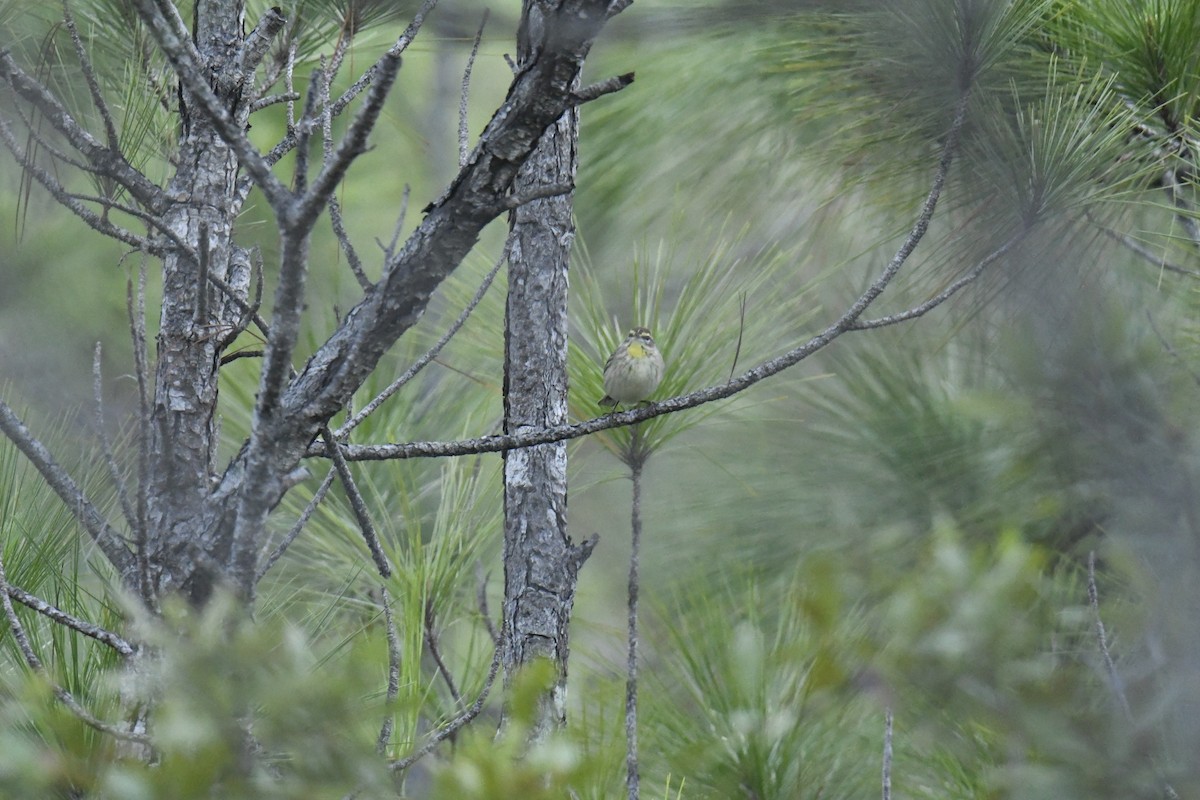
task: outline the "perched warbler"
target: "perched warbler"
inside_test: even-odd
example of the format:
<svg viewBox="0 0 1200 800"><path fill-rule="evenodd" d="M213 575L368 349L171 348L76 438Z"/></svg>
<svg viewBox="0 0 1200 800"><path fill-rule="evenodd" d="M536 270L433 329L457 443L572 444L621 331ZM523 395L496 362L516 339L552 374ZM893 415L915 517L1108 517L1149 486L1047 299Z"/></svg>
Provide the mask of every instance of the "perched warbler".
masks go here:
<svg viewBox="0 0 1200 800"><path fill-rule="evenodd" d="M635 404L647 398L658 386L663 376L664 362L648 328L636 327L630 330L622 344L614 351L605 364L603 376L603 383L606 394L599 402L603 406L614 406L618 404Z"/></svg>

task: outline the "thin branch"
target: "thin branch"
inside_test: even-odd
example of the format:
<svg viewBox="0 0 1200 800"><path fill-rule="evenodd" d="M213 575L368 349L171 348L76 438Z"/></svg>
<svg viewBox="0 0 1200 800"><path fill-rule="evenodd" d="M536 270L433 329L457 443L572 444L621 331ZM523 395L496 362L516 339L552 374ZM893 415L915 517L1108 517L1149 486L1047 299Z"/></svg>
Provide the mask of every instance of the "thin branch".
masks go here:
<svg viewBox="0 0 1200 800"><path fill-rule="evenodd" d="M29 460L72 513L84 527L104 554L123 576L131 576L134 566L134 557L105 517L86 496L66 471L59 465L41 442L37 440L9 406L0 399L0 429Z"/></svg>
<svg viewBox="0 0 1200 800"><path fill-rule="evenodd" d="M295 126L297 133L297 144L294 165L293 192L297 195L303 195L308 187L309 145L313 129L317 123L317 108L322 87L324 83L325 64L323 55L319 64L310 77L309 89L305 97L305 104L301 117Z"/></svg>
<svg viewBox="0 0 1200 800"><path fill-rule="evenodd" d="M326 476L292 527L270 554L258 571L255 577L255 582L259 582L282 556L287 549L303 530L305 526L330 489L336 473L332 468Z"/></svg>
<svg viewBox="0 0 1200 800"><path fill-rule="evenodd" d="M453 676L442 657L438 640L435 629L435 620L432 600L428 598L425 604L424 625L425 642L439 674L447 686L457 708L462 709L462 697L455 683Z"/></svg>
<svg viewBox="0 0 1200 800"><path fill-rule="evenodd" d="M1134 719L1131 708L1124 690L1124 685L1111 654L1108 644L1107 635L1100 611L1095 573L1095 551L1089 551L1088 562L1088 600L1094 614L1098 644L1105 666L1111 689L1118 701L1127 722L1133 725ZM1159 771L1159 776L1163 783L1163 793L1173 800L1178 800L1179 796L1173 787Z"/></svg>
<svg viewBox="0 0 1200 800"><path fill-rule="evenodd" d="M129 245L135 249L155 255L161 255L164 251L163 247L149 239L114 225L105 218L85 206L73 197L49 172L37 165L16 140L7 120L0 118L0 138L11 153L18 164L53 196L58 203L73 213L96 231Z"/></svg>
<svg viewBox="0 0 1200 800"><path fill-rule="evenodd" d="M480 614L489 636L494 646L498 646L500 642L499 633L490 615L487 597L487 578L481 561L476 561L475 565L477 588L477 602Z"/></svg>
<svg viewBox="0 0 1200 800"><path fill-rule="evenodd" d="M377 65L377 78L337 149L327 161L306 194L288 219L288 227L293 230L307 230L325 205L352 162L365 151L367 138L377 121L387 96L398 74L401 62L400 57L387 55Z"/></svg>
<svg viewBox="0 0 1200 800"><path fill-rule="evenodd" d="M384 55L333 102L331 112L335 117L341 114L354 99L373 82L382 62L386 59L400 56L412 42L421 28L427 15L437 4L437 0L425 0L410 24ZM289 129L288 134L270 150L265 157L268 164L273 164L280 160L295 147L297 142L294 131ZM249 186L239 187L240 193L248 192ZM293 91L289 83L288 92Z"/></svg>
<svg viewBox="0 0 1200 800"><path fill-rule="evenodd" d="M1200 279L1200 271L1195 270L1180 266L1165 260L1149 248L1137 241L1130 235L1120 233L1098 222L1088 214L1088 218L1109 238L1119 243L1157 268L1196 279Z"/></svg>
<svg viewBox="0 0 1200 800"><path fill-rule="evenodd" d="M63 0L63 12L64 22L69 34L94 105L101 116L105 131L108 149L112 151L119 151L119 139L113 118L101 92L94 69L81 40L74 17L70 10L69 0Z"/></svg>
<svg viewBox="0 0 1200 800"><path fill-rule="evenodd" d="M333 191L328 198L328 208L332 228L350 267L361 288L365 291L371 289L372 283L365 274L362 261L349 237L345 226L337 193ZM330 105L330 83L332 79L332 68L323 71L320 102L323 109L322 120L323 147L325 162L327 165L333 154L332 117ZM344 37L339 43L346 41Z"/></svg>
<svg viewBox="0 0 1200 800"><path fill-rule="evenodd" d="M2 554L0 554L0 600L14 638L28 665L35 673L49 680L45 667L34 651L22 624L14 609L10 595L11 588L7 581L4 569ZM51 682L53 693L64 705L84 723L97 730L121 739L149 745L150 741L146 736L125 731L98 719L79 704L73 695L55 682Z"/></svg>
<svg viewBox="0 0 1200 800"><path fill-rule="evenodd" d="M501 652L498 646L494 652L493 659L483 686L474 703L457 717L438 730L419 748L404 758L389 763L390 769L397 772L407 769L429 753L439 744L455 734L479 715L499 671Z"/></svg>
<svg viewBox="0 0 1200 800"><path fill-rule="evenodd" d="M234 326L234 337L246 328L251 320L258 327L265 340L270 337L270 328L268 324L259 313L263 284L261 262L256 267L256 276L255 297L253 301L248 303L239 296L238 292L223 279L213 273L208 273L208 281L216 287L236 306L243 312L243 319Z"/></svg>
<svg viewBox="0 0 1200 800"><path fill-rule="evenodd" d="M641 536L641 475L648 452L643 449L641 439L641 427L634 429L628 455L632 485L631 522L631 551L629 567L627 620L628 624L625 715L626 751L626 786L628 800L639 800L640 788L637 722L638 682L638 617L640 542Z"/></svg>
<svg viewBox="0 0 1200 800"><path fill-rule="evenodd" d="M398 632L391 606L390 596L385 585L381 587L381 602L384 610L389 663L386 696L389 706L394 703L398 695L400 672L400 656L401 652ZM377 752L384 753L389 745L394 726L394 716L389 710L382 725L377 741Z"/></svg>
<svg viewBox="0 0 1200 800"><path fill-rule="evenodd" d="M462 81L459 108L458 142L459 146L459 168L465 167L469 157L468 112L469 87L471 75L480 44L483 32L488 21L490 13L490 9L485 8L465 68Z"/></svg>
<svg viewBox="0 0 1200 800"><path fill-rule="evenodd" d="M384 259L385 267L393 263L393 259L405 221L410 198L411 187L406 183L403 188L400 208L389 244L385 247L377 240L384 253Z"/></svg>
<svg viewBox="0 0 1200 800"><path fill-rule="evenodd" d="M1156 324L1153 316L1149 310L1146 310L1145 314L1152 330L1159 340L1165 351L1183 367L1197 384L1200 385L1200 375L1189 366L1187 362L1175 349L1167 340Z"/></svg>
<svg viewBox="0 0 1200 800"><path fill-rule="evenodd" d="M105 425L103 399L103 387L101 363L102 349L98 341L94 347L93 370L93 389L95 408L95 423L102 450L102 454L111 479L116 490L123 515L130 527L137 526L137 512L129 497L128 492L115 458L111 442Z"/></svg>
<svg viewBox="0 0 1200 800"><path fill-rule="evenodd" d="M885 730L882 763L882 800L891 800L892 794L891 774L893 755L893 714L890 706L885 713Z"/></svg>
<svg viewBox="0 0 1200 800"><path fill-rule="evenodd" d="M1109 681L1110 688L1117 699L1127 722L1133 722L1133 714L1124 690L1124 686L1109 649L1105 627L1100 612L1097 586L1095 578L1095 552L1090 550L1088 558L1088 583L1087 587L1089 604L1094 614L1098 645L1104 662Z"/></svg>
<svg viewBox="0 0 1200 800"><path fill-rule="evenodd" d="M98 625L85 621L62 610L34 595L11 584L6 584L7 593L11 598L53 621L109 646L123 656L132 656L136 649L132 644L117 634L109 631Z"/></svg>
<svg viewBox="0 0 1200 800"><path fill-rule="evenodd" d="M301 98L300 94L296 92L286 92L278 94L265 96L254 101L250 106L250 113L252 114L274 105L282 103L293 103Z"/></svg>
<svg viewBox="0 0 1200 800"><path fill-rule="evenodd" d="M442 457L500 451L573 439L608 429L629 425L729 397L804 360L852 329L860 317L892 281L925 234L941 193L959 140L970 94L964 94L960 101L932 182L932 186L912 229L886 267L867 288L834 322L799 346L757 365L734 379L724 383L636 408L609 414L578 423L510 434L490 435L462 441L369 445L343 445L339 453L348 460L382 460L421 457ZM310 446L305 455L318 456L324 454L322 448ZM909 318L919 317L934 306L924 309L918 308Z"/></svg>
<svg viewBox="0 0 1200 800"><path fill-rule="evenodd" d="M892 325L922 316L948 300L955 294L979 278L985 269L1008 252L1014 246L1024 238L1025 233L1021 232L1012 237L982 259L964 275L952 283L943 290L926 301L902 312L875 319L856 322L848 329L854 331L870 330Z"/></svg>
<svg viewBox="0 0 1200 800"><path fill-rule="evenodd" d="M588 85L573 94L572 98L574 105L581 105L595 100L601 97L623 90L635 81L635 72L630 72L620 75L611 77L602 81Z"/></svg>
<svg viewBox="0 0 1200 800"><path fill-rule="evenodd" d="M342 483L366 543L380 575L385 579L391 576L392 569L383 550L365 501L358 489L345 459L341 457L338 443L327 426L323 426L322 432L327 452Z"/></svg>
<svg viewBox="0 0 1200 800"><path fill-rule="evenodd" d="M341 441L384 402L393 395L438 356L451 339L463 326L470 315L482 300L508 257L511 246L511 239L506 244L500 256L484 279L471 300L453 323L436 343L400 376L335 432L335 438Z"/></svg>
<svg viewBox="0 0 1200 800"><path fill-rule="evenodd" d="M13 59L8 51L0 50L0 78L7 81L19 95L34 105L51 126L56 130L93 165L97 172L117 182L150 211L160 214L172 204L165 192L129 163L118 150L111 149L103 145L81 126L52 92L23 70Z"/></svg>

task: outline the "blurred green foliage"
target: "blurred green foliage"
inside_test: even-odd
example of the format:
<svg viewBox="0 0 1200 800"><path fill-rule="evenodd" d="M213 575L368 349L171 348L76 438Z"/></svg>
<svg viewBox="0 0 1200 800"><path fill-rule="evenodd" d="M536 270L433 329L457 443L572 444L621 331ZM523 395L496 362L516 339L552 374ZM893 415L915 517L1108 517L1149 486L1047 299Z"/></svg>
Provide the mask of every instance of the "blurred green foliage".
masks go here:
<svg viewBox="0 0 1200 800"><path fill-rule="evenodd" d="M618 19L588 68L594 78L637 69L632 88L584 107L570 371L572 416L594 416L602 359L631 324L651 324L670 364L661 397L719 382L738 369L779 353L829 322L892 255L927 187L966 58L976 85L962 152L939 214L903 278L877 304L884 315L935 294L1017 230L1028 235L973 291L915 324L847 336L828 351L730 401L652 423L659 450L644 476L642 794L655 797L856 798L877 794L885 708L895 713L894 796L936 798L1164 797L1167 782L1184 798L1196 794L1197 526L1194 493L1197 342L1195 276L1155 266L1103 233L1109 228L1194 274L1197 254L1184 222L1197 216L1161 191L1162 172L1181 163L1154 138L1194 130L1200 86L1194 46L1200 1L893 0L878 4L638 3ZM386 755L401 758L477 697L492 655L479 592L498 616L499 457L353 466L398 572L386 587L398 625L398 695L386 702L388 657L382 595L342 491L335 489L263 584L253 622L217 602L199 619L172 608L161 621L135 619L59 502L8 443L0 446L0 530L9 580L71 612L145 641L155 655L131 675L107 649L17 607L49 674L30 676L5 627L0 675L0 797L555 797L608 798L622 794L622 637L628 489L613 451L624 432L572 444L572 536L602 535L576 600L567 731L529 748L524 737L537 671L494 693L479 720L402 775L392 775L374 748L385 717L396 726ZM115 500L81 411L62 422L54 406L89 407L91 343L102 338L109 421L124 420L133 394L125 321L126 282L140 266L89 234L35 190L27 195L6 166L0 273L0 371L5 399L24 398L39 433L114 516ZM409 52L379 133L339 197L371 275L411 184L406 232L453 171L458 77L476 20L429 28ZM355 432L355 442L454 438L492 432L501 416L503 277L440 358ZM422 353L465 304L500 250L493 230L355 400L359 408ZM327 230L314 240L307 349L324 338L359 290ZM157 757L148 765L76 719L52 698L47 679L69 689L94 713L113 722L135 696L151 700ZM492 22L474 73L470 130L478 131L507 86L510 18ZM246 358L222 369L224 454L241 446L258 366ZM1098 551L1100 606L1133 712L1125 719L1099 652L1082 563ZM144 164L154 164L169 137L122 74L112 77ZM27 54L42 51L46 21L0 3L0 25ZM103 2L77 9L88 43L101 51L121 17ZM277 544L324 477L316 463L273 521ZM275 246L263 212L251 206L242 220L241 240L261 246L269 273ZM383 18L349 55L352 68L367 64L400 23ZM86 109L61 40L48 69ZM310 3L315 42L338 27L329 3ZM266 148L284 131L281 116L261 115L251 133ZM434 660L435 649L458 684L451 690Z"/></svg>

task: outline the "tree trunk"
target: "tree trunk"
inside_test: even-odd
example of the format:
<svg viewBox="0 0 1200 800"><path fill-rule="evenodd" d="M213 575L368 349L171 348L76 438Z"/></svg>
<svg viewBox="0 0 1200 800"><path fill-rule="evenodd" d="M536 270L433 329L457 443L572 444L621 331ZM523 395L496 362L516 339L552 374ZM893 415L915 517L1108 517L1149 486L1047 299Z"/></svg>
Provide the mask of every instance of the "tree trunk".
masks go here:
<svg viewBox="0 0 1200 800"><path fill-rule="evenodd" d="M504 620L502 662L509 681L518 669L542 657L556 664L555 683L540 702L531 737L536 740L564 723L569 624L579 569L593 545L574 546L567 533L567 458L565 441L505 453ZM567 335L568 257L573 238L572 193L526 203L512 213L506 324L504 398L506 434L559 425L567 422ZM578 110L573 108L547 129L516 180L516 194L525 194L546 186L573 185L577 166ZM540 54L541 10L534 0L525 0L518 40L518 67L523 70Z"/></svg>
<svg viewBox="0 0 1200 800"><path fill-rule="evenodd" d="M171 591L185 589L200 603L209 591L208 585L195 585L196 563L190 548L199 542L199 522L211 489L214 472L215 418L218 396L218 368L224 341L243 313L226 298L212 292L206 275L216 275L245 296L250 280L248 254L232 242L235 217L241 206L235 201L238 160L206 114L188 114L188 97L181 91L181 125L177 169L168 189L172 197L188 198L167 215L166 225L191 248L196 257L172 248L164 258L162 303L150 431L144 563L150 574L139 577L140 588L148 603ZM248 110L238 108L242 86L227 77L238 73L235 62L243 40L244 4L227 0L200 0L196 6L193 39L208 69L213 90L238 120L244 121ZM222 561L222 554L208 553L209 557Z"/></svg>

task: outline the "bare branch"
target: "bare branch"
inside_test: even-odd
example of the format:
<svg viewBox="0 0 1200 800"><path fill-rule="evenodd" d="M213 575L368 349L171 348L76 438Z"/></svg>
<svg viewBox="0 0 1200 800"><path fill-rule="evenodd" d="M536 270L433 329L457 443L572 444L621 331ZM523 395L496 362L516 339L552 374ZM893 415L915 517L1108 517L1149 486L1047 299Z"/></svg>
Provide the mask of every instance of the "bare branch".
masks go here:
<svg viewBox="0 0 1200 800"><path fill-rule="evenodd" d="M102 348L98 341L94 347L93 370L93 388L95 408L95 424L102 449L102 453L111 479L115 487L123 514L130 527L137 526L137 513L129 497L125 483L118 468L105 423L103 401L103 386L101 364Z"/></svg>
<svg viewBox="0 0 1200 800"><path fill-rule="evenodd" d="M576 105L581 105L592 101L606 95L620 91L633 83L635 79L635 73L631 72L612 77L600 82L595 83L581 89L573 95L573 100Z"/></svg>
<svg viewBox="0 0 1200 800"><path fill-rule="evenodd" d="M1122 234L1100 223L1089 214L1088 218L1109 238L1119 243L1157 268L1196 279L1200 279L1200 271L1183 267L1167 261L1147 247L1126 234Z"/></svg>
<svg viewBox="0 0 1200 800"><path fill-rule="evenodd" d="M260 581L271 568L282 556L290 545L302 531L310 518L322 501L331 487L336 471L331 469L321 483L311 499L289 531L266 559L255 576L255 582Z"/></svg>
<svg viewBox="0 0 1200 800"><path fill-rule="evenodd" d="M411 188L409 184L405 184L403 188L400 208L394 228L392 236L387 246L383 247L382 243L377 241L384 253L384 260L385 266L392 263L406 217L408 207L410 198Z"/></svg>
<svg viewBox="0 0 1200 800"><path fill-rule="evenodd" d="M462 708L462 697L455 683L453 676L442 657L435 627L435 620L432 599L427 599L425 604L424 617L424 626L425 642L439 674L447 686L457 708Z"/></svg>
<svg viewBox="0 0 1200 800"><path fill-rule="evenodd" d="M34 650L12 604L10 597L11 588L6 579L2 557L0 553L0 601L17 645L29 666L33 671L48 679L44 666ZM150 740L142 735L122 730L100 720L81 706L73 695L56 683L51 682L52 689L56 697L74 714L86 724L95 729L121 739L148 745Z"/></svg>
<svg viewBox="0 0 1200 800"><path fill-rule="evenodd" d="M248 303L239 296L238 292L223 279L211 272L207 276L209 282L219 289L229 300L243 312L243 318L234 329L234 337L248 326L249 321L253 321L265 338L270 336L270 328L268 324L261 316L258 310L261 304L262 282L261 266L256 273L256 296L253 302Z"/></svg>
<svg viewBox="0 0 1200 800"><path fill-rule="evenodd" d="M1100 612L1097 587L1095 577L1095 552L1090 550L1088 558L1088 583L1087 587L1089 604L1093 612L1095 623L1098 644L1109 680L1110 688L1117 699L1121 709L1127 721L1132 723L1133 719L1132 711L1125 693L1123 683L1109 649L1105 627Z"/></svg>
<svg viewBox="0 0 1200 800"><path fill-rule="evenodd" d="M392 573L392 568L383 550L366 504L355 482L345 459L341 457L338 443L327 426L322 431L326 448L346 492L366 543L381 577L388 578Z"/></svg>
<svg viewBox="0 0 1200 800"><path fill-rule="evenodd" d="M482 710L487 697L498 673L500 664L500 650L498 646L494 652L493 659L483 686L473 704L453 720L438 730L419 748L404 758L392 762L388 765L392 771L402 771L410 767L433 750L439 744L454 735L477 717Z"/></svg>
<svg viewBox="0 0 1200 800"><path fill-rule="evenodd" d="M13 599L56 623L63 625L107 645L124 656L134 655L135 647L116 633L111 632L98 625L86 621L65 612L42 599L11 584L6 584L8 595Z"/></svg>
<svg viewBox="0 0 1200 800"><path fill-rule="evenodd" d="M8 51L0 50L0 77L8 82L19 95L34 105L55 130L59 131L93 166L97 172L110 178L126 189L145 207L155 213L162 213L171 204L163 190L125 160L120 152L104 146L79 124L52 92L23 70L13 59Z"/></svg>
<svg viewBox="0 0 1200 800"><path fill-rule="evenodd" d="M263 15L242 43L237 60L242 80L249 83L257 67L268 52L273 41L287 21L277 7L270 7Z"/></svg>
<svg viewBox="0 0 1200 800"><path fill-rule="evenodd" d="M400 672L400 646L399 637L391 605L390 596L385 585L381 587L381 602L384 611L389 662L386 698L389 706L394 703L398 695ZM384 753L389 744L394 725L394 718L390 710L382 725L377 741L377 752Z"/></svg>
<svg viewBox="0 0 1200 800"><path fill-rule="evenodd" d="M119 151L119 139L114 121L101 92L94 69L81 40L74 17L70 10L69 0L63 0L63 12L64 22L69 34L95 107L101 116L105 131L108 148L112 151Z"/></svg>
<svg viewBox="0 0 1200 800"><path fill-rule="evenodd" d="M344 222L337 192L331 192L328 201L328 208L332 228L354 276L364 291L369 290L372 284L365 274L362 261L349 237ZM322 115L323 146L325 163L328 164L333 155L332 116L330 105L330 94L331 68L323 72L320 103L324 111ZM347 36L339 41L339 45L348 40Z"/></svg>
<svg viewBox="0 0 1200 800"><path fill-rule="evenodd" d="M30 461L77 519L81 523L104 554L123 576L133 575L134 558L110 524L69 475L54 459L47 449L35 437L5 402L0 399L0 429Z"/></svg>
<svg viewBox="0 0 1200 800"><path fill-rule="evenodd" d="M313 129L317 123L316 111L322 86L325 81L324 57L322 57L318 66L310 77L309 89L305 97L305 105L300 119L295 126L297 133L297 144L294 168L293 191L298 195L303 195L307 189L309 156L309 144Z"/></svg>
<svg viewBox="0 0 1200 800"><path fill-rule="evenodd" d="M763 362L728 382L637 408L613 413L579 423L517 433L486 436L457 442L417 442L387 445L342 445L341 454L348 460L376 460L419 457L440 457L499 451L567 440L603 430L632 424L733 396L760 381L793 366L823 348L854 327L858 319L892 281L925 234L939 198L957 147L969 100L969 93L964 93L959 102L928 194L914 225L896 253L881 273L836 321L801 345L775 358ZM309 446L306 456L322 455L321 449Z"/></svg>
<svg viewBox="0 0 1200 800"><path fill-rule="evenodd" d="M459 109L458 141L459 147L459 168L464 167L469 158L468 109L469 89L471 75L483 32L488 21L490 13L490 9L485 8L480 25L475 36L463 75L460 98Z"/></svg>
<svg viewBox="0 0 1200 800"><path fill-rule="evenodd" d="M250 109L251 114L276 104L283 103L293 103L301 98L300 94L296 92L285 92L280 94L265 96L256 100L251 104Z"/></svg>
<svg viewBox="0 0 1200 800"><path fill-rule="evenodd" d="M8 121L0 117L0 139L13 155L15 160L64 207L73 213L96 231L129 245L140 251L160 256L165 251L162 246L145 237L133 233L117 226L85 206L77 200L52 176L44 169L37 165L16 140Z"/></svg>
<svg viewBox="0 0 1200 800"><path fill-rule="evenodd" d="M336 431L335 438L340 441L383 403L405 385L426 366L435 359L450 340L463 326L470 315L481 301L508 257L511 246L511 238L506 244L500 256L484 279L474 296L455 321L435 344L401 375Z"/></svg>
<svg viewBox="0 0 1200 800"><path fill-rule="evenodd" d="M308 230L355 158L365 151L367 138L378 118L387 95L397 76L400 66L400 56L385 56L378 65L377 77L363 105L349 127L338 148L327 161L311 187L287 221L288 227L293 230Z"/></svg>
<svg viewBox="0 0 1200 800"><path fill-rule="evenodd" d="M428 13L437 5L437 0L425 0L410 24L386 53L333 102L331 112L334 117L339 116L352 101L373 82L382 62L386 59L398 57L408 48L420 30ZM274 164L294 148L297 142L294 131L289 130L288 134L272 148L266 156L267 163ZM288 88L289 92L293 89L289 83ZM247 185L243 191L248 191Z"/></svg>
<svg viewBox="0 0 1200 800"><path fill-rule="evenodd" d="M965 274L928 300L902 312L875 319L856 322L848 329L854 331L874 329L896 324L922 316L943 303L959 291L979 278L985 269L1005 254L1026 236L1024 231L1012 237L982 259Z"/></svg>

